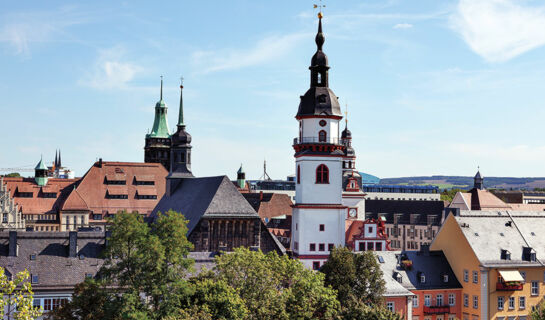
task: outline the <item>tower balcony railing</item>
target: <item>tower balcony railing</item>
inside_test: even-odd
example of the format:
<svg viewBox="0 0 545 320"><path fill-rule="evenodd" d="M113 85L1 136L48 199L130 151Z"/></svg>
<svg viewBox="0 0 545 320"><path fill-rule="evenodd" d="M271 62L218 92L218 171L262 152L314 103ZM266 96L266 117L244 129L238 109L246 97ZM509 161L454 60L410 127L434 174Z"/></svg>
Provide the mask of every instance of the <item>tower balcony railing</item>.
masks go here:
<svg viewBox="0 0 545 320"><path fill-rule="evenodd" d="M294 138L293 143L294 145L303 144L342 144L343 140L344 139L336 138L331 138L321 139L318 137L302 137L298 138Z"/></svg>

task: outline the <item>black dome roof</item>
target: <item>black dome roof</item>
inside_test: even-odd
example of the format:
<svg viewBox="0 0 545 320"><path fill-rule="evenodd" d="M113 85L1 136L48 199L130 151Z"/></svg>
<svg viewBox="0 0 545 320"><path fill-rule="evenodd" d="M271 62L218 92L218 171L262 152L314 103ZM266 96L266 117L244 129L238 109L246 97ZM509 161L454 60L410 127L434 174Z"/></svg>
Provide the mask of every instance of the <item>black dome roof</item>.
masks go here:
<svg viewBox="0 0 545 320"><path fill-rule="evenodd" d="M301 98L298 111L297 116L316 115L342 116L340 105L336 96L330 88L326 87L311 87Z"/></svg>
<svg viewBox="0 0 545 320"><path fill-rule="evenodd" d="M311 60L311 66L328 66L328 59L326 55L323 51L319 50L313 56Z"/></svg>
<svg viewBox="0 0 545 320"><path fill-rule="evenodd" d="M185 130L185 125L183 126L179 126L177 131L171 136L171 141L172 145L176 146L179 145L183 145L190 144L192 139L190 134Z"/></svg>
<svg viewBox="0 0 545 320"><path fill-rule="evenodd" d="M342 131L341 136L341 138L351 138L351 131L346 128Z"/></svg>

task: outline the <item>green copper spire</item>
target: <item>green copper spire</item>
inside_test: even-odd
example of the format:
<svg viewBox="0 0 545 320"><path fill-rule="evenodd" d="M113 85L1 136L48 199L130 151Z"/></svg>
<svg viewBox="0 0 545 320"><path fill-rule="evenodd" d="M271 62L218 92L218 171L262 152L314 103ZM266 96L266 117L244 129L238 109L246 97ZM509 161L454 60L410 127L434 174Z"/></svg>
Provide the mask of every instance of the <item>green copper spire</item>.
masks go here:
<svg viewBox="0 0 545 320"><path fill-rule="evenodd" d="M47 173L47 168L44 164L43 162L43 158L41 157L40 161L35 168L35 179L36 183L40 186L44 186L46 185L48 180Z"/></svg>
<svg viewBox="0 0 545 320"><path fill-rule="evenodd" d="M183 111L183 77L181 77L181 81L180 90L181 88L180 94L180 98L179 113L178 126L184 126Z"/></svg>
<svg viewBox="0 0 545 320"><path fill-rule="evenodd" d="M244 189L246 185L245 174L244 169L243 171L242 162L241 165L238 171L237 172L237 185L240 189Z"/></svg>
<svg viewBox="0 0 545 320"><path fill-rule="evenodd" d="M160 99L156 104L155 109L155 117L151 133L148 134L148 137L157 138L169 138L170 136L167 121L167 107L163 99L163 79L161 75Z"/></svg>

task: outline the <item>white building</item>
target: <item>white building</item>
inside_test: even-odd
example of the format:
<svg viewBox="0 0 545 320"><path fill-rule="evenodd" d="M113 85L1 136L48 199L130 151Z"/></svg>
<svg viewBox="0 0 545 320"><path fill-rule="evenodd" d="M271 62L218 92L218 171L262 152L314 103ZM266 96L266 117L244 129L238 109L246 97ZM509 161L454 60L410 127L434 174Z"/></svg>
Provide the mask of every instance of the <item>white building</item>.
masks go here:
<svg viewBox="0 0 545 320"><path fill-rule="evenodd" d="M328 86L328 67L327 56L321 51L325 38L322 34L321 13L316 38L317 50L312 59L310 68L311 78L310 89L302 96L296 118L299 122L299 137L294 140L294 144L296 163L296 188L295 203L293 207L292 234L292 246L294 255L300 259L307 267L318 268L327 260L330 250L335 246L345 246L345 224L348 213L347 206L343 205L343 159L345 155L345 147L341 142L339 124L342 116L339 103L336 96Z"/></svg>

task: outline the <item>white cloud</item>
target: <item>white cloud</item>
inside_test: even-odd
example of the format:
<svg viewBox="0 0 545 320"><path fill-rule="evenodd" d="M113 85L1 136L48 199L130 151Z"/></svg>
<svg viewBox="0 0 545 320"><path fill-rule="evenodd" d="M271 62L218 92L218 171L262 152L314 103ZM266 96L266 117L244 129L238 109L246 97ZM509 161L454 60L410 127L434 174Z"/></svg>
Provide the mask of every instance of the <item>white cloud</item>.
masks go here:
<svg viewBox="0 0 545 320"><path fill-rule="evenodd" d="M540 7L524 5L522 1L508 0L460 0L455 12L450 18L451 27L458 32L473 51L490 62L504 62L530 50L545 44L545 6Z"/></svg>
<svg viewBox="0 0 545 320"><path fill-rule="evenodd" d="M396 29L408 29L413 27L413 25L408 23L401 23L394 25L393 28Z"/></svg>
<svg viewBox="0 0 545 320"><path fill-rule="evenodd" d="M3 15L0 20L4 21L0 26L0 43L4 43L9 45L14 49L14 53L20 55L29 56L31 52L30 48L32 44L64 40L75 40L65 30L70 26L80 24L86 22L88 18L77 12L71 7L64 7L54 11L41 11L12 14Z"/></svg>
<svg viewBox="0 0 545 320"><path fill-rule="evenodd" d="M302 38L309 36L304 33L296 33L283 36L272 36L262 39L253 47L245 50L231 49L223 49L215 51L197 51L193 53L193 62L200 68L202 73L207 73L228 70L237 69L257 65L279 59L291 51L299 42Z"/></svg>
<svg viewBox="0 0 545 320"><path fill-rule="evenodd" d="M112 48L100 51L97 59L91 73L90 73L83 79L79 83L96 89L123 89L127 88L128 83L133 80L136 75L143 70L143 68L131 62L125 61L124 62L125 50L122 46L116 46Z"/></svg>

